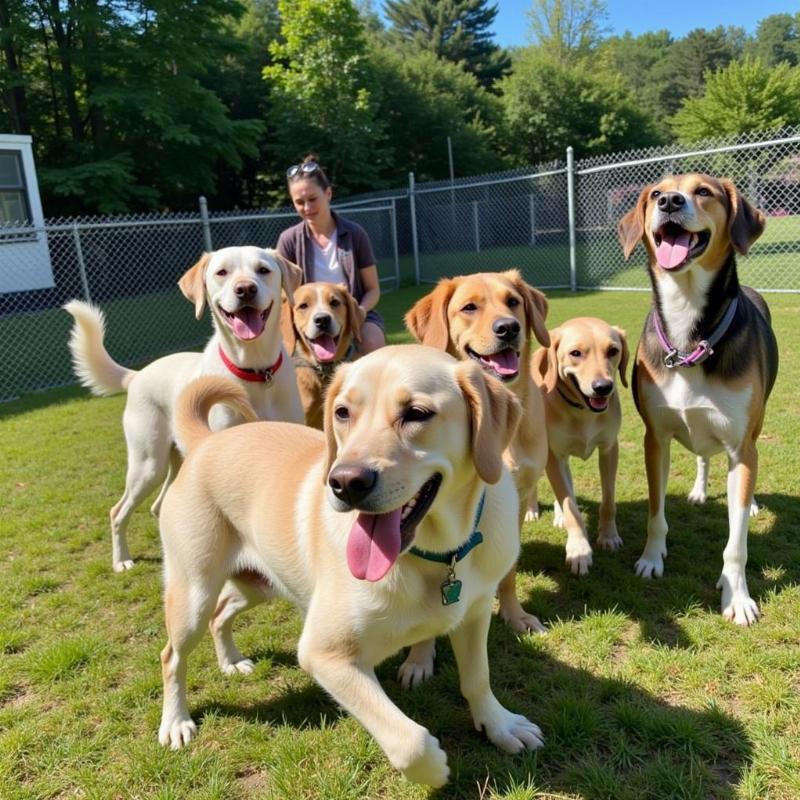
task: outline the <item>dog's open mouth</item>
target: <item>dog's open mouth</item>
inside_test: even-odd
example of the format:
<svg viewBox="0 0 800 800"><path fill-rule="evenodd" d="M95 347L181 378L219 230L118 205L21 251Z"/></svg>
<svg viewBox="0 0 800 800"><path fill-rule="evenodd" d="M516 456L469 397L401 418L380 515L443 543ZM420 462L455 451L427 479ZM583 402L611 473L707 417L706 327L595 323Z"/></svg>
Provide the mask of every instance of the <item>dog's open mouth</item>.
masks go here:
<svg viewBox="0 0 800 800"><path fill-rule="evenodd" d="M580 388L577 380L574 375L570 375L573 384L576 392L582 399L587 408L594 413L600 413L605 412L608 408L611 395L602 396L598 395L588 395L583 393Z"/></svg>
<svg viewBox="0 0 800 800"><path fill-rule="evenodd" d="M392 511L379 514L360 512L352 527L347 542L347 556L348 566L353 576L360 580L377 581L383 578L395 563L401 552L409 547L413 541L416 528L432 505L442 481L442 476L437 473L425 483L417 493L402 506Z"/></svg>
<svg viewBox="0 0 800 800"><path fill-rule="evenodd" d="M503 381L512 381L519 375L519 352L510 347L491 354L481 355L468 346L466 346L465 351L470 358L476 361L485 369L498 378Z"/></svg>
<svg viewBox="0 0 800 800"><path fill-rule="evenodd" d="M688 231L676 223L668 221L657 229L654 233L654 239L656 247L656 260L660 267L666 270L675 270L701 255L706 248L710 239L710 234L708 230L698 232Z"/></svg>
<svg viewBox="0 0 800 800"><path fill-rule="evenodd" d="M308 340L314 356L319 363L327 363L332 362L335 358L339 341L339 337L334 337L328 334L323 334L313 339Z"/></svg>
<svg viewBox="0 0 800 800"><path fill-rule="evenodd" d="M218 306L222 316L232 330L235 336L241 340L248 341L259 337L263 332L273 304L272 303L265 309L261 310L248 305L232 312L226 310L222 306Z"/></svg>

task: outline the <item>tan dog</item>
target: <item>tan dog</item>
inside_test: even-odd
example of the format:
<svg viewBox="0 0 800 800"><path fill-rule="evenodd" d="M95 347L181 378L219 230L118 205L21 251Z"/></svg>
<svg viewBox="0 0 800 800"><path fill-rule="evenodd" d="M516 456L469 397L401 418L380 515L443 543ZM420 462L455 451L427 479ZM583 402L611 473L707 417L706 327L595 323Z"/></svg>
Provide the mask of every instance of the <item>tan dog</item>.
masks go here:
<svg viewBox="0 0 800 800"><path fill-rule="evenodd" d="M719 583L723 616L743 626L753 623L761 614L747 587L745 572L749 516L757 510L753 497L757 468L756 442L763 424L766 403L777 375L778 352L767 305L757 292L739 284L735 254L745 254L764 229L764 215L748 203L730 181L701 174L671 176L643 190L634 208L620 221L619 232L626 259L641 240L647 249L654 300L637 352L633 377L634 400L645 425L645 459L649 488L648 538L635 572L645 578L662 575L667 531L664 503L673 437L698 456L698 475L689 500L703 503L707 494L708 458L718 452L727 453L729 537L723 556L723 568Z"/></svg>
<svg viewBox="0 0 800 800"><path fill-rule="evenodd" d="M299 391L307 425L321 430L323 426L323 399L335 369L346 359L351 359L356 345L361 341L362 316L358 304L344 285L312 281L295 290L293 303L283 303L281 325L284 343L288 352L293 355Z"/></svg>
<svg viewBox="0 0 800 800"><path fill-rule="evenodd" d="M138 372L124 367L113 361L103 345L105 325L102 311L80 301L72 301L64 307L76 320L69 344L75 370L83 385L99 396L128 391L123 423L128 450L128 465L124 495L111 510L112 566L117 572L133 568L125 534L132 512L153 489L162 484L162 491L151 510L157 515L163 494L181 462L172 422L175 398L190 381L201 374L224 374L242 383L259 418L300 422L304 419L292 363L282 346L279 315L282 289L291 296L293 288L302 278L301 270L274 251L253 247L231 247L205 254L179 280L179 289L194 305L197 319L201 318L207 301L216 330L202 353L188 352L161 357ZM213 410L210 421L214 429L222 429L242 420L230 409L221 407Z"/></svg>
<svg viewBox="0 0 800 800"><path fill-rule="evenodd" d="M167 644L162 653L164 699L159 741L178 749L196 734L186 703L186 660L209 623L222 670L249 672L253 667L232 644L231 625L237 612L276 593L290 598L305 616L297 653L300 665L373 735L393 765L411 780L440 787L449 777L445 754L431 733L404 715L382 691L373 667L402 647L424 638L449 633L460 675L460 684L475 723L499 748L512 753L542 745L540 730L526 719L503 708L491 692L486 645L494 592L518 554L516 491L501 458L521 412L514 396L476 367L419 345L385 347L338 369L325 401L325 432L278 422L241 425L209 436L205 417L215 402L233 403L244 416L247 410L242 390L220 379L202 378L183 394L177 414L178 431L189 452L182 469L166 495L160 519L164 553Z"/></svg>
<svg viewBox="0 0 800 800"><path fill-rule="evenodd" d="M549 449L547 475L555 496L554 525L567 529L566 562L574 574L585 575L592 563L592 550L576 499L569 467L569 457L574 456L585 460L597 449L602 497L599 512L599 527L597 543L601 548L615 550L623 544L616 527L615 485L618 461L618 437L621 421L620 399L615 387L615 377L618 370L623 386L627 387L626 375L629 353L625 332L597 318L583 317L573 319L550 331L550 347L537 350L533 357L532 373L544 390Z"/></svg>

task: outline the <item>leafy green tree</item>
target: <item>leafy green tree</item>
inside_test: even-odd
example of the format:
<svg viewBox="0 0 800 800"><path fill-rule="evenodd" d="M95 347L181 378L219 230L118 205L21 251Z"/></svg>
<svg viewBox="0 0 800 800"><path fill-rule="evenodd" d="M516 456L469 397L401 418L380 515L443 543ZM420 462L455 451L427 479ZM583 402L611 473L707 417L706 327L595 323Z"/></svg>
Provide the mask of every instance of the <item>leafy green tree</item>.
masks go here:
<svg viewBox="0 0 800 800"><path fill-rule="evenodd" d="M560 63L573 62L590 54L599 44L607 30L604 24L607 17L607 12L604 0L534 0L532 8L528 13L531 31L534 41L541 50Z"/></svg>
<svg viewBox="0 0 800 800"><path fill-rule="evenodd" d="M386 17L391 22L394 38L412 44L418 48L432 53L442 59L462 64L467 71L475 75L484 86L489 87L507 72L510 66L510 58L507 52L494 43L491 27L497 14L497 5L487 5L487 0L385 0L384 7Z"/></svg>
<svg viewBox="0 0 800 800"><path fill-rule="evenodd" d="M759 58L746 57L743 61L730 63L727 67L706 73L705 92L699 97L685 99L681 108L674 118L674 128L682 141L694 141L705 138L756 131L763 131L800 123L800 67L792 67L785 61L770 69Z"/></svg>
<svg viewBox="0 0 800 800"><path fill-rule="evenodd" d="M363 22L351 0L279 0L282 41L270 43L270 52L275 62L265 68L263 74L268 83L275 110L275 122L269 129L272 161L284 167L297 162L309 151L318 153L339 193L377 188L379 184L379 167L382 157L383 126L375 112L374 94L366 66L366 43ZM283 171L276 172L276 189L285 203Z"/></svg>
<svg viewBox="0 0 800 800"><path fill-rule="evenodd" d="M651 141L649 121L636 102L620 75L594 68L585 61L565 64L537 48L527 48L515 59L513 73L501 82L501 97L504 107L506 150L516 164L531 164L563 157L567 146L573 144L577 157L586 156L646 145Z"/></svg>
<svg viewBox="0 0 800 800"><path fill-rule="evenodd" d="M759 22L754 38L747 46L747 52L761 59L767 66L772 67L782 62L786 62L793 66L800 64L800 13L792 15L788 14L777 14L766 17Z"/></svg>

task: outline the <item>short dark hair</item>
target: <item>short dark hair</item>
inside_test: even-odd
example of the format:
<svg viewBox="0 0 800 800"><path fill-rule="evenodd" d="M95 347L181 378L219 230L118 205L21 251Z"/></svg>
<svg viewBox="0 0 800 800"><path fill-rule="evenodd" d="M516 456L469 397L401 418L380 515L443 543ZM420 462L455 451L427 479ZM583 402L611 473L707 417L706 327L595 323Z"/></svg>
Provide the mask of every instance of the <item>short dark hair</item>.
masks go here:
<svg viewBox="0 0 800 800"><path fill-rule="evenodd" d="M291 167L287 171L287 188L300 180L314 180L321 189L325 190L331 187L331 183L320 163L318 156L313 153L309 153L300 163ZM316 166L310 170L301 168L307 164L313 164ZM295 168L297 168L292 174L288 174Z"/></svg>

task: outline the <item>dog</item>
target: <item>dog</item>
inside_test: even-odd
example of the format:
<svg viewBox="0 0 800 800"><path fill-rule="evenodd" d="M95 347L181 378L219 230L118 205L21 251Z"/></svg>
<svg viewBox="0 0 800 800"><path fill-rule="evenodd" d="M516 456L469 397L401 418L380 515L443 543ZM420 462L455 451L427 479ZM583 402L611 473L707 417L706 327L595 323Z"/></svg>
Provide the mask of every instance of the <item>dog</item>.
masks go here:
<svg viewBox="0 0 800 800"><path fill-rule="evenodd" d="M197 732L186 705L186 659L207 626L211 629L220 665L225 672L251 672L252 664L235 648L230 630L236 613L278 593L292 600L305 617L298 647L298 663L373 735L393 765L410 780L440 787L448 778L446 758L435 737L396 708L377 682L373 667L405 645L449 632L460 675L460 685L477 728L504 751L517 752L542 745L540 728L502 707L490 690L487 641L494 591L518 555L519 541L513 529L518 504L512 478L503 465L502 454L520 417L520 406L512 394L473 363L461 363L447 355L419 345L397 345L380 349L338 369L325 400L324 431L285 423L257 422L210 434L206 421L209 407L225 401L250 418L243 389L217 377L203 377L186 389L179 401L175 426L189 453L177 477L167 491L160 516L164 561L167 643L161 655L165 697L158 741L178 749Z"/></svg>
<svg viewBox="0 0 800 800"><path fill-rule="evenodd" d="M566 562L575 575L586 575L592 563L592 550L575 495L569 465L570 455L586 460L597 449L602 497L600 505L597 544L602 548L616 551L622 544L616 524L615 487L618 459L618 435L621 423L621 406L614 379L618 371L623 386L627 388L626 373L629 357L626 332L597 318L582 317L569 320L550 332L550 347L538 349L531 360L534 380L543 388L549 450L547 475L555 496L554 526L567 529Z"/></svg>
<svg viewBox="0 0 800 800"><path fill-rule="evenodd" d="M81 383L99 396L128 391L123 423L128 451L128 465L124 495L111 510L112 566L118 573L133 568L125 533L133 511L158 484L163 488L151 511L157 516L165 488L172 479L181 461L172 422L175 399L188 382L204 373L227 375L242 383L259 418L303 422L303 413L291 359L282 347L280 324L281 288L292 298L293 288L301 281L301 270L274 251L249 246L225 248L206 254L180 278L178 285L185 297L194 304L198 321L208 302L215 331L202 353L188 352L164 356L138 371L125 368L112 359L103 346L105 323L102 311L81 301L72 301L63 307L75 318L69 345L74 367ZM221 407L212 411L211 424L215 430L242 421L229 409Z"/></svg>
<svg viewBox="0 0 800 800"><path fill-rule="evenodd" d="M745 200L731 181L702 174L672 175L643 190L635 206L619 222L619 234L626 259L641 240L647 251L654 300L636 354L632 383L635 403L645 425L644 452L649 491L649 511L646 546L634 569L642 577L662 576L668 526L663 512L672 438L698 456L698 473L690 500L705 500L708 460L714 453L725 452L729 460L728 491L729 538L723 554L723 569L718 583L723 617L740 625L751 625L761 616L756 602L750 597L746 582L747 534L757 470L756 442L762 427L767 401L778 372L778 351L767 305L757 291L739 284L735 255L745 255L764 229L765 216Z"/></svg>
<svg viewBox="0 0 800 800"><path fill-rule="evenodd" d="M294 303L285 302L282 307L281 326L284 343L288 352L293 355L300 395L305 417L305 424L322 430L323 424L323 404L324 394L338 365L346 359L352 359L361 340L362 315L357 302L344 285L322 282L313 282L302 285L294 291Z"/></svg>

